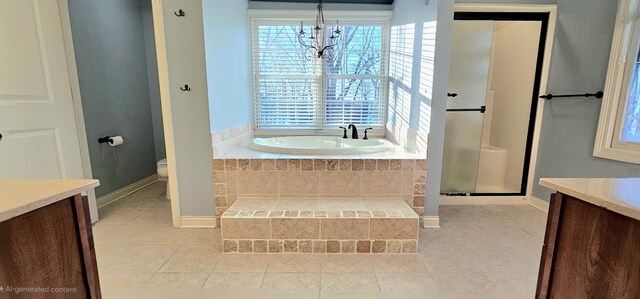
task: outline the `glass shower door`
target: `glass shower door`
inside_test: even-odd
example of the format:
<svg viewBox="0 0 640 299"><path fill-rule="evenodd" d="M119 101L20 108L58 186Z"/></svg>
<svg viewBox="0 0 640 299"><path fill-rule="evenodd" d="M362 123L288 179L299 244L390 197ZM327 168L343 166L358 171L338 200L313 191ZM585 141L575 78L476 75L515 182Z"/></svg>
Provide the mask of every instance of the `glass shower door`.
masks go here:
<svg viewBox="0 0 640 299"><path fill-rule="evenodd" d="M487 92L491 54L493 27L493 21L454 21L453 34L453 39L449 91L458 95L447 98L447 111L445 129L444 155L441 186L441 193L475 193L477 180L484 119L484 110Z"/></svg>

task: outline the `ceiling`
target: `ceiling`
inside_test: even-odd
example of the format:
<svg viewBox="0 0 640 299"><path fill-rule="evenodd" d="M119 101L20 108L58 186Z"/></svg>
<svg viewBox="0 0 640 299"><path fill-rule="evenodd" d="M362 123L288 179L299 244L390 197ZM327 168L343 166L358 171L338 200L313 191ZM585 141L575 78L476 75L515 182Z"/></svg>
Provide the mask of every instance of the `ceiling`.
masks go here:
<svg viewBox="0 0 640 299"><path fill-rule="evenodd" d="M394 0L322 0L323 3L345 3L354 4L352 3L361 4L383 4L388 5L393 4ZM263 2L277 2L298 3L318 3L318 0L252 0L250 1Z"/></svg>

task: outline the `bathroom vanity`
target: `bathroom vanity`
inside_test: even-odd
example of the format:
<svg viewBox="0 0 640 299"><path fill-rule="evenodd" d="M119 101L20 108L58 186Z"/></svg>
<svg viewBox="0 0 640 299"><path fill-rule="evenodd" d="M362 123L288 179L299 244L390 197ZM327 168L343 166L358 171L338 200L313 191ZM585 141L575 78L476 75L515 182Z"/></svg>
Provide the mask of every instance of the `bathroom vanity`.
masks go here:
<svg viewBox="0 0 640 299"><path fill-rule="evenodd" d="M81 196L81 192L94 188L99 185L98 180L0 180L0 298L97 298L101 297L87 198Z"/></svg>
<svg viewBox="0 0 640 299"><path fill-rule="evenodd" d="M640 298L640 178L611 179L597 178L574 179L562 178L540 179L540 185L558 191L551 197L535 298Z"/></svg>

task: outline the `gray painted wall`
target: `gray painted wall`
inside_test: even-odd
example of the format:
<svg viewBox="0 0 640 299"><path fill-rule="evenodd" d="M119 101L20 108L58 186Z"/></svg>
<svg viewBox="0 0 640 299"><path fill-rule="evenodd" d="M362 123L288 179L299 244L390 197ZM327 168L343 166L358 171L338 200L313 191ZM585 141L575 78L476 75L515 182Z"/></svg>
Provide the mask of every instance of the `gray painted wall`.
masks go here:
<svg viewBox="0 0 640 299"><path fill-rule="evenodd" d="M166 158L166 153L160 97L160 89L159 85L157 61L153 23L153 19L152 12L149 0L140 0L143 1L149 2L142 6L142 15L147 63L147 69L149 89L151 113L156 157L157 161Z"/></svg>
<svg viewBox="0 0 640 299"><path fill-rule="evenodd" d="M247 10L248 5L247 1L229 0L218 0L214 1L203 1L203 13L209 99L209 108L211 119L211 132L220 131L253 123L253 108L250 47L250 31Z"/></svg>
<svg viewBox="0 0 640 299"><path fill-rule="evenodd" d="M211 217L215 215L215 205L213 189L213 155L211 141L209 106L208 100L202 7L202 0L171 0L162 2L162 13L164 22L166 57L168 76L168 99L163 104L170 104L164 110L170 110L170 115L165 115L165 121L170 117L172 123L165 126L172 131L172 140L168 141L167 148L169 149L168 164L169 173L176 172L176 180L172 180L171 190L173 198L178 198L180 202L180 215L185 216L204 216ZM182 8L188 16L179 18L173 14ZM185 92L178 89L186 83L191 87L191 91Z"/></svg>
<svg viewBox="0 0 640 299"><path fill-rule="evenodd" d="M558 0L558 16L549 77L548 90L544 93L572 93L595 92L604 88L618 1L608 0ZM621 162L593 157L593 151L600 110L601 101L593 98L576 98L549 101L545 103L533 193L537 197L548 201L551 191L536 184L543 177L617 177L640 176L640 166Z"/></svg>
<svg viewBox="0 0 640 299"><path fill-rule="evenodd" d="M147 61L141 11L138 1L124 0L69 0L69 6L71 25L87 134L92 169L94 177L100 180L101 185L95 190L98 197L154 174L156 170L156 164L147 72ZM125 143L117 148L97 143L97 138L109 135L122 135L125 139Z"/></svg>

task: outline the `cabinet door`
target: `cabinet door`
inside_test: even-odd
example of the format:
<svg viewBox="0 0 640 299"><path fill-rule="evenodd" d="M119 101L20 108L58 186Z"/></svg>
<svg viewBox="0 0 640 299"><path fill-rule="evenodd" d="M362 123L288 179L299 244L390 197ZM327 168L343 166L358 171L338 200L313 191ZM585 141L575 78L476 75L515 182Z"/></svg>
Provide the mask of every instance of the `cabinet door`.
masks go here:
<svg viewBox="0 0 640 299"><path fill-rule="evenodd" d="M24 293L19 296L15 294L9 297L16 296L23 298L85 298L89 297L86 286L84 265L80 237L78 233L75 212L75 206L72 198L69 198L0 223L0 279L0 286L9 287L34 287L49 288L49 292ZM53 293L52 288L68 288L68 292Z"/></svg>

